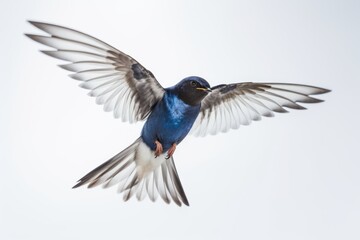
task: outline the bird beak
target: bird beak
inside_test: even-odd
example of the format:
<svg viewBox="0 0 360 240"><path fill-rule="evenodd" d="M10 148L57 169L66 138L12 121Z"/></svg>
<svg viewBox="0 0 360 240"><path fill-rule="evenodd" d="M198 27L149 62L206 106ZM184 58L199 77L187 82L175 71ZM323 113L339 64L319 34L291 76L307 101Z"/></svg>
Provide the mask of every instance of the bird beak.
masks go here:
<svg viewBox="0 0 360 240"><path fill-rule="evenodd" d="M213 91L209 88L208 88L199 87L195 89L203 91L210 93L208 92L212 92Z"/></svg>

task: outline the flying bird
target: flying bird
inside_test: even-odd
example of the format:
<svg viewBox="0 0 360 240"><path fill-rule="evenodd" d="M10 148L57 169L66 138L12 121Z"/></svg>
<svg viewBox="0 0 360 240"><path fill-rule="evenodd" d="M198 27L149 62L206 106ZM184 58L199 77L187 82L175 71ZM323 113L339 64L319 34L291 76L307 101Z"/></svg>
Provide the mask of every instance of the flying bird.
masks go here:
<svg viewBox="0 0 360 240"><path fill-rule="evenodd" d="M247 125L264 117L274 117L274 112L281 113L288 112L285 108L296 109L306 109L298 103L318 103L323 101L310 96L330 92L326 89L307 85L284 83L263 83L245 82L219 85L211 87L205 79L195 76L186 77L174 86L166 88L162 87L153 74L133 58L104 42L87 34L69 28L47 23L28 21L34 26L43 31L46 35L26 34L30 39L55 49L41 51L45 54L68 62L59 67L74 73L70 77L81 82L79 86L89 90L89 95L96 98L96 103L102 105L105 112L113 112L114 117L132 123L140 121L145 121L139 138L131 145L81 178L73 188L85 185L92 187L101 185L105 188L118 185L118 191L123 194L124 202L136 195L137 200L142 200L147 196L154 202L159 196L167 203L173 201L180 206L189 203L181 183L173 158L176 148L185 137L190 133L196 136L204 136L208 134L215 134L238 128L242 125Z"/></svg>

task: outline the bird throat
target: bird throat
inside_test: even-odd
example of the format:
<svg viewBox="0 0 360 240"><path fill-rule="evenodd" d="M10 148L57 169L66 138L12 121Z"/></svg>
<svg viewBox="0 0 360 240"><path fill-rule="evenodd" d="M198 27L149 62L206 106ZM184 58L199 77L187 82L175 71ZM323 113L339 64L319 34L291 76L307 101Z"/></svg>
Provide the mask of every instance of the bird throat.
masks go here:
<svg viewBox="0 0 360 240"><path fill-rule="evenodd" d="M194 89L181 89L178 94L179 98L185 103L189 105L194 106L199 105L204 98L207 94L207 92Z"/></svg>

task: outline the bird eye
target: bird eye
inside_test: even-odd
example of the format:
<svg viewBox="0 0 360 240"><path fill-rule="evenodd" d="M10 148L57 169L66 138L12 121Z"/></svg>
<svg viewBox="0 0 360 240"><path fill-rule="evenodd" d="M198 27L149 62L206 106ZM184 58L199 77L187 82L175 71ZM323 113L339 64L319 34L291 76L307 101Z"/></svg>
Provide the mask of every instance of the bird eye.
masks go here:
<svg viewBox="0 0 360 240"><path fill-rule="evenodd" d="M193 85L193 87L197 86L197 85L196 81L192 81L190 83L192 87Z"/></svg>

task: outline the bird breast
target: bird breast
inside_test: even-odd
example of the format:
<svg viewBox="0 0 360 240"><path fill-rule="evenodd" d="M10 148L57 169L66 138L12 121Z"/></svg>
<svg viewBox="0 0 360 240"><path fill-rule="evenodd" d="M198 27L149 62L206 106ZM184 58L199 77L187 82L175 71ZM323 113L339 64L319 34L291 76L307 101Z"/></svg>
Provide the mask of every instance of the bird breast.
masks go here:
<svg viewBox="0 0 360 240"><path fill-rule="evenodd" d="M142 137L144 141L150 148L154 148L154 143L156 139L161 142L165 151L170 148L173 143L179 143L183 140L190 130L195 120L198 115L200 110L200 106L190 106L185 103L175 95L171 94L165 94L163 99L157 104L148 118L144 126L142 133Z"/></svg>

